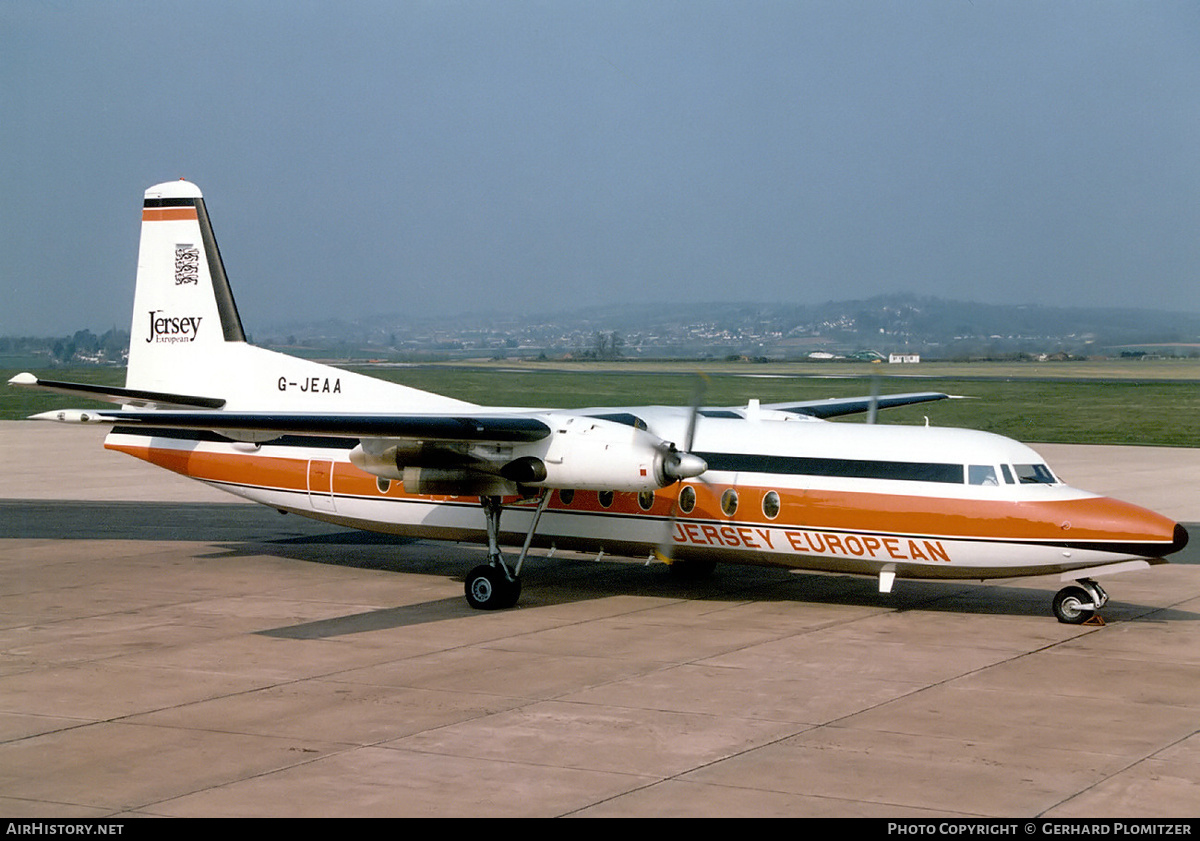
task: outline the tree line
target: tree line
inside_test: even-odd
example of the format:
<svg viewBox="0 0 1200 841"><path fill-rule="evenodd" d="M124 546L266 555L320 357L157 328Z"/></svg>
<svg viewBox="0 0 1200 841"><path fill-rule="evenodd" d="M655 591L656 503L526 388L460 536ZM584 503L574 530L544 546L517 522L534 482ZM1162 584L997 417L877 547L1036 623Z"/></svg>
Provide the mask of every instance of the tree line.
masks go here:
<svg viewBox="0 0 1200 841"><path fill-rule="evenodd" d="M127 330L113 328L98 336L88 329L76 331L72 336L54 337L0 337L0 355L46 355L56 362L63 364L85 361L122 362L127 355L130 335Z"/></svg>

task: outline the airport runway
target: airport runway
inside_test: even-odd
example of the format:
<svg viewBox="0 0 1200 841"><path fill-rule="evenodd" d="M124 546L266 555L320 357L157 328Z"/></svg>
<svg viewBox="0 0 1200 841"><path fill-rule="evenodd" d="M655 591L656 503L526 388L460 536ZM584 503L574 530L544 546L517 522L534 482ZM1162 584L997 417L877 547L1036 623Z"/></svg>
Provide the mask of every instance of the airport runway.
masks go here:
<svg viewBox="0 0 1200 841"><path fill-rule="evenodd" d="M657 566L572 555L530 558L518 610L472 612L462 598L462 575L483 556L478 547L376 537L275 513L102 449L103 430L10 421L0 426L0 811L12 817L197 816L555 816L1199 817L1200 804L1200 526L1180 564L1107 578L1106 627L1064 627L1049 615L1056 577L980 583L898 582L894 594L880 598L871 579L730 567L700 585L680 585ZM1052 466L1071 483L1147 505L1188 524L1200 523L1200 450L1043 446Z"/></svg>

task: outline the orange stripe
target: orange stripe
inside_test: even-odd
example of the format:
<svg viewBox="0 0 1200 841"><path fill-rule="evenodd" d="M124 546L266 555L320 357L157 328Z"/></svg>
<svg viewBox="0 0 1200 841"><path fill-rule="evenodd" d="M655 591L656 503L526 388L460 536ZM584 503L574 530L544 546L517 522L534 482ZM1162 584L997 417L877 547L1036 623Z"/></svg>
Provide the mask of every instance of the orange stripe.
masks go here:
<svg viewBox="0 0 1200 841"><path fill-rule="evenodd" d="M307 460L250 455L221 454L199 451L139 446L106 445L107 448L120 451L181 474L197 479L272 488L307 491Z"/></svg>
<svg viewBox="0 0 1200 841"><path fill-rule="evenodd" d="M143 222L155 221L197 220L197 215L195 207L169 207L167 208L145 208L143 211Z"/></svg>
<svg viewBox="0 0 1200 841"><path fill-rule="evenodd" d="M775 522L795 523L806 527L937 535L959 535L994 539L1083 541L1104 540L1136 542L1173 539L1174 522L1168 518L1130 504L1107 498L1035 501L944 499L862 493L840 493L809 490L799 494L780 492L783 510Z"/></svg>
<svg viewBox="0 0 1200 841"><path fill-rule="evenodd" d="M728 486L696 484L697 503L691 514L677 513L680 522L702 520L747 523L770 527L1011 540L1111 541L1134 542L1172 540L1174 521L1150 511L1109 498L1031 502L956 499L828 491L775 489L781 498L780 516L770 521L761 513L762 498L770 488L737 486L740 504L733 518L721 512L719 497ZM196 479L295 491L308 491L308 460L245 454L219 453L138 446L107 446ZM635 493L618 492L611 507L602 508L596 491L575 491L571 506L563 505L558 491L551 499L550 510L666 517L675 503L677 487L657 490L651 512L641 511ZM374 477L346 462L332 462L334 494L371 498L381 496ZM392 481L385 497L445 500L452 497L405 494L400 482Z"/></svg>
<svg viewBox="0 0 1200 841"><path fill-rule="evenodd" d="M780 495L781 512L773 521L762 514L762 498L773 488L737 485L738 510L732 518L721 511L720 498L729 485L696 484L697 505L691 513L676 512L680 521L705 520L796 528L1026 540L1112 540L1136 542L1173 539L1174 521L1157 514L1110 498L1029 502L909 496L855 492L774 489ZM550 505L551 510L565 509L592 512L668 515L679 490L670 488L658 490L650 513L641 511L634 493L616 493L614 503L607 510L599 504L596 492L576 491L571 506L562 506L556 494Z"/></svg>

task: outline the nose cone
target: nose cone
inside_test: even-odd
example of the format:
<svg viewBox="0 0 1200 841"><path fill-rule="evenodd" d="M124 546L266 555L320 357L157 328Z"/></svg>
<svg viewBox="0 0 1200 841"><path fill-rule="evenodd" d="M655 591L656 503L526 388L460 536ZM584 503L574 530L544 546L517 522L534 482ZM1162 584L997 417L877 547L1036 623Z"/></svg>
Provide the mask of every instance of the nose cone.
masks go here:
<svg viewBox="0 0 1200 841"><path fill-rule="evenodd" d="M1187 546L1189 539L1189 535L1186 529L1182 525L1177 523L1174 530L1174 538L1172 544L1165 554L1171 554L1180 551Z"/></svg>
<svg viewBox="0 0 1200 841"><path fill-rule="evenodd" d="M1144 558L1161 558L1180 551L1187 545L1189 537L1187 530L1170 518L1129 503L1109 498L1080 499L1055 512L1063 518L1062 532L1067 544L1081 548L1090 548Z"/></svg>
<svg viewBox="0 0 1200 841"><path fill-rule="evenodd" d="M697 477L709 469L705 460L693 454L685 452L679 452L666 462L663 469L665 474L672 480L678 480Z"/></svg>

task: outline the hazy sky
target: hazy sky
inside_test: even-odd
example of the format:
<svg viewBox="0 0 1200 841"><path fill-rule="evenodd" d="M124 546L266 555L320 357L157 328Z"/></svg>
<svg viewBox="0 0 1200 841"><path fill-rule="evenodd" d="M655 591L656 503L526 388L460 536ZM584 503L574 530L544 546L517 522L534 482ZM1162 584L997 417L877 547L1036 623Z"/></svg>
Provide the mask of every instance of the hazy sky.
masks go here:
<svg viewBox="0 0 1200 841"><path fill-rule="evenodd" d="M680 300L822 301L900 291L993 302L1137 306L1200 311L1200 2L992 2L988 0L857 2L482 0L291 2L2 0L0 24L0 334L46 334L129 325L142 192L154 183L186 176L203 189L245 325L418 310L452 317L458 309L546 312L610 301L667 307Z"/></svg>

